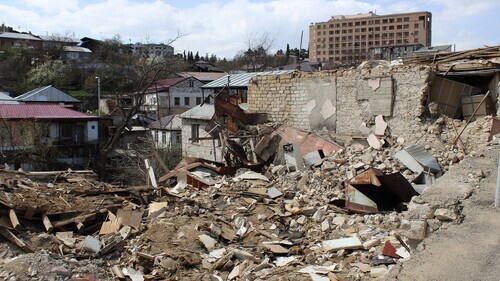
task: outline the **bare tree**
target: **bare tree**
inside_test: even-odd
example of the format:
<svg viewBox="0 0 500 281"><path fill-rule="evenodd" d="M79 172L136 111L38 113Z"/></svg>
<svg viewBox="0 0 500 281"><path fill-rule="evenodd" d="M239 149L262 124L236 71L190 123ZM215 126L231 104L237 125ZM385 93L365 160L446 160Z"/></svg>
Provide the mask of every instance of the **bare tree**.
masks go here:
<svg viewBox="0 0 500 281"><path fill-rule="evenodd" d="M130 126L131 122L133 116L140 112L142 107L147 90L156 80L168 77L179 71L179 67L182 63L182 59L175 57L163 57L159 56L147 57L133 56L121 42L118 36L104 43L98 55L105 64L102 69L107 72L107 78L102 79L105 84L111 78L114 85L113 92L117 101L117 109L120 113L122 120L111 137L105 142L100 144L100 150L99 154L100 160L99 168L101 177L106 176L105 165L109 154L115 149L126 128ZM127 95L133 95L134 99L134 103L130 104L122 102ZM172 44L176 40L183 36L179 34L176 38L169 40L168 44Z"/></svg>

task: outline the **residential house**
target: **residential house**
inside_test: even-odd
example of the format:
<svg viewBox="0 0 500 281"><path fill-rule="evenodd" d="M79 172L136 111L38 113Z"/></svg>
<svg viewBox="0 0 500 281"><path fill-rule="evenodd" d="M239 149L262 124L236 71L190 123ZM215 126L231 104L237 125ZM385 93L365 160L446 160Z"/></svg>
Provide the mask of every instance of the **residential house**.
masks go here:
<svg viewBox="0 0 500 281"><path fill-rule="evenodd" d="M19 103L15 98L11 97L8 93L4 92L0 92L0 104L17 104Z"/></svg>
<svg viewBox="0 0 500 281"><path fill-rule="evenodd" d="M202 60L198 60L190 67L192 71L199 72L224 72L215 66L209 62L207 61Z"/></svg>
<svg viewBox="0 0 500 281"><path fill-rule="evenodd" d="M153 85L148 88L144 97L142 109L143 111L156 114L157 118L161 118L170 115L179 114L193 107L202 103L204 97L201 88L203 82L193 77L182 77L156 81Z"/></svg>
<svg viewBox="0 0 500 281"><path fill-rule="evenodd" d="M182 120L182 129L181 127L182 135L181 137L182 141L182 155L188 157L196 157L216 161L223 161L221 153L221 146L219 140L200 140L200 138L210 138L211 136L205 130L205 128L214 114L214 104L204 104L202 105L198 105L179 115Z"/></svg>
<svg viewBox="0 0 500 281"><path fill-rule="evenodd" d="M29 33L8 32L0 33L0 47L11 47L26 46L32 48L36 50L42 50L42 39Z"/></svg>
<svg viewBox="0 0 500 281"><path fill-rule="evenodd" d="M47 85L49 86L40 87L32 90L15 98L19 103L28 104L28 103L47 104L61 104L75 106L81 102L80 100L76 99L54 87L51 85Z"/></svg>
<svg viewBox="0 0 500 281"><path fill-rule="evenodd" d="M246 103L247 97L247 90L250 79L257 76L279 75L284 74L292 74L297 70L277 70L279 71L257 72L230 74L226 75L201 87L203 93L203 97L208 97L211 93L212 95L223 92L227 92L233 95L239 95L240 99L239 103Z"/></svg>
<svg viewBox="0 0 500 281"><path fill-rule="evenodd" d="M98 117L79 112L62 105L38 104L0 104L0 116L1 120L0 141L0 147L2 154L7 155L21 151L27 152L34 161L36 157L42 158L37 160L46 161L50 160L44 158L43 152L53 148L57 149L55 160L59 162L80 167L86 165L89 161L90 155L94 154L98 140ZM6 161L13 160L8 157ZM16 166L23 164L18 162ZM28 165L23 168L30 168Z"/></svg>
<svg viewBox="0 0 500 281"><path fill-rule="evenodd" d="M91 57L92 51L89 49L84 47L76 46L62 46L61 60L65 61L82 62L88 61Z"/></svg>
<svg viewBox="0 0 500 281"><path fill-rule="evenodd" d="M55 50L62 50L63 46L75 46L82 41L79 40L79 39L66 36L62 35L40 35L38 36L42 41L42 49L46 51Z"/></svg>
<svg viewBox="0 0 500 281"><path fill-rule="evenodd" d="M157 121L151 123L149 126L156 149L157 148L165 148L182 147L181 139L182 119L177 115L169 115Z"/></svg>

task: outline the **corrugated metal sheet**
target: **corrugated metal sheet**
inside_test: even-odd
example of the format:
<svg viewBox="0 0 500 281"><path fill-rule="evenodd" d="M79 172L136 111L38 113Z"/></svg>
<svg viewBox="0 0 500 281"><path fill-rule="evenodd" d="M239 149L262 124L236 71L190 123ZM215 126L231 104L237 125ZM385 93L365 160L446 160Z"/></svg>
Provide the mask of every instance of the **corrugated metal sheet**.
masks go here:
<svg viewBox="0 0 500 281"><path fill-rule="evenodd" d="M17 101L26 102L36 102L67 103L79 103L80 101L61 91L51 85L43 87L37 88L28 92L17 97L16 98Z"/></svg>
<svg viewBox="0 0 500 281"><path fill-rule="evenodd" d="M60 105L34 104L0 104L0 118L9 119L30 119L30 118L46 120L53 120L76 119L93 119L97 121L98 117L82 113Z"/></svg>
<svg viewBox="0 0 500 281"><path fill-rule="evenodd" d="M275 75L290 74L295 72L297 70L277 70L279 71L258 72L244 73L236 74L232 74L226 75L201 87L201 88L206 89L210 89L221 88L227 86L229 81L229 87L234 88L242 88L247 87L248 83L250 79L256 76L271 75Z"/></svg>
<svg viewBox="0 0 500 281"><path fill-rule="evenodd" d="M215 112L213 104L203 104L203 106L201 105L196 106L185 112L181 114L180 113L180 118L194 119L209 120L211 119Z"/></svg>
<svg viewBox="0 0 500 281"><path fill-rule="evenodd" d="M0 104L18 104L19 102L14 99L16 98L11 97L8 93L2 92L0 92Z"/></svg>

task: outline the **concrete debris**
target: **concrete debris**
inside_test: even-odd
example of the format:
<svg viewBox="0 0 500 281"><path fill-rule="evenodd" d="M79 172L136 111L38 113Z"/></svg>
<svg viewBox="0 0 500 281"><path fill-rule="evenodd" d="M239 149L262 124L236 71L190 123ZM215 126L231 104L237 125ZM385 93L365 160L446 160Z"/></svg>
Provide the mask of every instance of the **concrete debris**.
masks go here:
<svg viewBox="0 0 500 281"><path fill-rule="evenodd" d="M322 247L325 252L334 251L345 249L352 249L363 248L363 245L361 241L358 237L351 237L347 238L343 238L331 240L327 240L322 242Z"/></svg>
<svg viewBox="0 0 500 281"><path fill-rule="evenodd" d="M361 280L384 277L392 266L412 257L416 243L451 223L460 223L461 208L449 202L426 202L421 199L439 178L470 154L450 145L455 135L452 123L462 129L465 123L445 117L422 124L422 120L409 122L414 133L392 136L391 117L378 116L360 126L361 134L349 135L346 140L333 138L346 146L338 146L328 131L313 133L271 123L251 124L249 116L225 110L233 108L222 102L223 109L216 115L219 124L227 124L227 118L239 121L214 131L227 150L228 162L222 163L196 158L187 158L158 180L158 188L114 185L97 181L92 175L77 181L71 172L33 176L19 171L0 171L0 233L7 241L0 243L0 251L19 258L11 261L0 256L3 268L16 268L20 262L42 263L57 271L13 269L19 280L49 280L57 274L67 279L93 273L98 280L116 279L149 280L177 279L196 280L252 280L297 279L297 273L313 280ZM482 144L471 141L472 137L487 138L489 117L472 123L462 137L472 154L478 156ZM473 183L483 180L490 171L477 169L464 176L464 180ZM75 268L89 268L84 273ZM252 151L249 138L254 138Z"/></svg>

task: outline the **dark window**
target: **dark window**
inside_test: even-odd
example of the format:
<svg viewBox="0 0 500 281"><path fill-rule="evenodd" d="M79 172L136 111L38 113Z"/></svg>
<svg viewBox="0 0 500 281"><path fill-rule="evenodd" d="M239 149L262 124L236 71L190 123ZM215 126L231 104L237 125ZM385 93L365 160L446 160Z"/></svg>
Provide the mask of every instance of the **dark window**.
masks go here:
<svg viewBox="0 0 500 281"><path fill-rule="evenodd" d="M417 23L415 23L414 26L414 28L419 28L419 24Z"/></svg>
<svg viewBox="0 0 500 281"><path fill-rule="evenodd" d="M162 142L163 144L167 144L167 134L168 133L164 132L162 134Z"/></svg>
<svg viewBox="0 0 500 281"><path fill-rule="evenodd" d="M199 126L201 125L197 124L192 124L191 127L191 136L192 142L199 142L198 137L199 139Z"/></svg>
<svg viewBox="0 0 500 281"><path fill-rule="evenodd" d="M196 97L196 105L198 105L202 103L202 98L200 97Z"/></svg>
<svg viewBox="0 0 500 281"><path fill-rule="evenodd" d="M190 97L185 97L184 100L184 105L189 106L190 104Z"/></svg>
<svg viewBox="0 0 500 281"><path fill-rule="evenodd" d="M402 20L405 22L409 22L409 17L406 17Z"/></svg>
<svg viewBox="0 0 500 281"><path fill-rule="evenodd" d="M177 144L181 142L181 133L178 131L171 131L171 143L173 144Z"/></svg>
<svg viewBox="0 0 500 281"><path fill-rule="evenodd" d="M66 138L64 139L71 138L72 138L72 127L74 127L70 124L60 124L60 138Z"/></svg>
<svg viewBox="0 0 500 281"><path fill-rule="evenodd" d="M174 105L179 106L180 104L180 97L174 97Z"/></svg>
<svg viewBox="0 0 500 281"><path fill-rule="evenodd" d="M402 22L403 19L401 18L397 18L397 22Z"/></svg>
<svg viewBox="0 0 500 281"><path fill-rule="evenodd" d="M189 87L194 87L194 81L190 80L192 81L189 81Z"/></svg>

